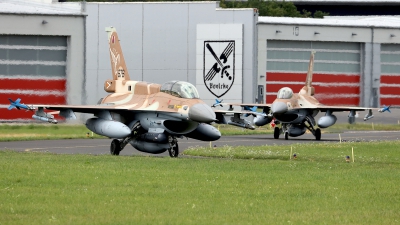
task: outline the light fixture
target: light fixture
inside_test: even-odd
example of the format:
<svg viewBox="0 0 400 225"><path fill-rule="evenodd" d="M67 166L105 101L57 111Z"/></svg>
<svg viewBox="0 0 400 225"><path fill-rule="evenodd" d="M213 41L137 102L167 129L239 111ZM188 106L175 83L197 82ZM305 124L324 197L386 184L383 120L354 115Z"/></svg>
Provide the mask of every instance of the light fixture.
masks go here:
<svg viewBox="0 0 400 225"><path fill-rule="evenodd" d="M43 25L49 23L45 20L43 20L42 23Z"/></svg>
<svg viewBox="0 0 400 225"><path fill-rule="evenodd" d="M276 30L276 33L281 33L281 31L280 30Z"/></svg>
<svg viewBox="0 0 400 225"><path fill-rule="evenodd" d="M352 33L352 36L358 35L356 33Z"/></svg>
<svg viewBox="0 0 400 225"><path fill-rule="evenodd" d="M321 34L318 32L314 32L314 35Z"/></svg>
<svg viewBox="0 0 400 225"><path fill-rule="evenodd" d="M390 34L390 37L395 37L395 35L394 34Z"/></svg>

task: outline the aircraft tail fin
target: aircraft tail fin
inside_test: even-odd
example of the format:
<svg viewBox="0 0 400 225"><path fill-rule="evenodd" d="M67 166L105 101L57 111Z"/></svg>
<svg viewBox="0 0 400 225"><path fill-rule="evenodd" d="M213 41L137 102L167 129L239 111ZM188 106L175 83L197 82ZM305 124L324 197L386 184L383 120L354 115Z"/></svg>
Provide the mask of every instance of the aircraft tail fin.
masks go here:
<svg viewBox="0 0 400 225"><path fill-rule="evenodd" d="M106 27L105 31L107 32L108 36L109 49L111 65L113 79L111 80L107 80L104 85L105 90L108 92L118 92L118 88L115 81L120 81L121 79L122 83L124 83L130 80L130 78L125 61L120 43L116 30L114 27Z"/></svg>
<svg viewBox="0 0 400 225"><path fill-rule="evenodd" d="M315 90L313 86L312 85L313 70L314 64L314 57L315 51L312 51L310 57L310 59L307 74L305 85L301 90L300 92L301 94L305 94L313 96L315 92Z"/></svg>

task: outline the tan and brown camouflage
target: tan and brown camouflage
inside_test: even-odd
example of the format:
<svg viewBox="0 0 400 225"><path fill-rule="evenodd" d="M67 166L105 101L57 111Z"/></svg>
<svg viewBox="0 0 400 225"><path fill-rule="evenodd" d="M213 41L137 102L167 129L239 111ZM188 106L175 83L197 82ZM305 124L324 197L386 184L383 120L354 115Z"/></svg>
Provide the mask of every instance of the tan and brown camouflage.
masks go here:
<svg viewBox="0 0 400 225"><path fill-rule="evenodd" d="M117 155L129 143L140 151L157 154L168 150L171 157L177 157L179 152L178 148L177 137L187 137L205 141L211 141L219 139L221 135L219 131L209 124L217 120L214 111L200 99L196 88L188 82L173 80L162 85L140 81L131 80L122 51L116 29L109 26L106 30L108 37L112 77L113 78L104 82L104 90L110 94L100 100L97 105L34 105L38 108L32 118L53 123L57 123L52 113L46 113L43 109L58 110L59 115L68 119L76 119L75 112L92 114L96 117L91 118L86 121L87 128L98 134L113 138L110 148L112 154Z"/></svg>
<svg viewBox="0 0 400 225"><path fill-rule="evenodd" d="M238 114L252 114L254 117L253 123L258 126L262 126L269 123L273 120L281 124L281 128L275 126L274 138L278 138L280 134L284 134L286 139L290 136L295 137L304 134L307 128L314 135L317 140L320 140L321 134L320 128L325 128L333 125L337 119L333 112L349 111L349 122L354 122L355 112L368 110L367 115L363 118L366 120L373 118L372 108L341 106L330 106L322 104L314 97L315 90L312 84L314 61L314 50L311 54L305 84L305 86L300 89L299 93L293 93L292 89L285 87L281 88L278 92L277 97L271 104L257 104L235 103L221 103L218 105L223 105L238 106L245 108L246 110L238 113L234 112L235 116L231 118L230 124L247 128L254 129L254 126L249 125L248 122L238 118ZM314 117L320 112L325 112L325 116L322 116L316 124ZM231 111L216 110L217 118L221 118L220 114L228 113ZM253 106L263 108L262 112L248 110ZM382 109L376 109L381 113ZM315 128L317 124L319 128Z"/></svg>

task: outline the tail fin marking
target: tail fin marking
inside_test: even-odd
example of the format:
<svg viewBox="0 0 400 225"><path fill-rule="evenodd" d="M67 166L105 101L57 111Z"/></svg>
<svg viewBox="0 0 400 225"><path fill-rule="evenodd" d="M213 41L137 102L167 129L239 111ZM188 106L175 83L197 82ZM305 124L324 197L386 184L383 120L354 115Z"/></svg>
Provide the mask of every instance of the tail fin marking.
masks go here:
<svg viewBox="0 0 400 225"><path fill-rule="evenodd" d="M126 80L126 81L130 80L130 78L126 65L119 39L115 28L113 27L108 27L105 29L108 34L109 49L111 62L112 72L113 76L113 80Z"/></svg>

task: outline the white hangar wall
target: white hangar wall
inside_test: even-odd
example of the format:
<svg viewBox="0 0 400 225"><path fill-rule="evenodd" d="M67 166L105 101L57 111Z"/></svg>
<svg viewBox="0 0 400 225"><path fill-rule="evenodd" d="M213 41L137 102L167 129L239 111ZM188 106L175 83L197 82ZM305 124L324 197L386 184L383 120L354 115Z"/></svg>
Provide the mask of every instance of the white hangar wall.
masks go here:
<svg viewBox="0 0 400 225"><path fill-rule="evenodd" d="M400 33L397 19L386 20L383 18L359 20L316 19L259 17L258 25L258 88L265 88L265 93L259 94L261 99L270 103L276 96L277 91L283 86L291 87L294 91L298 91L304 84L311 50L316 52L315 57L313 83L316 90L316 96L323 104L357 105L369 107L377 107L382 104L391 105L399 105L397 100L400 96Z"/></svg>
<svg viewBox="0 0 400 225"><path fill-rule="evenodd" d="M200 97L205 100L208 104L212 104L220 93L212 93L207 89L203 76L212 68L204 69L205 54L210 57L208 50L204 54L204 45L199 46L199 42L233 40L237 40L235 54L240 54L235 59L236 80L227 93L229 100L220 95L224 100L254 102L257 81L256 76L256 21L259 15L252 9L245 9L235 10L218 8L218 2L170 2L168 3L87 3L86 8L87 17L86 24L86 40L87 45L86 58L86 77L85 81L87 104L94 104L107 93L103 89L103 82L111 77L111 70L105 26L113 26L117 29L127 66L132 79L156 83L162 83L172 80L180 80L187 81L196 85L200 93ZM231 31L234 35L240 32L241 38L229 37ZM209 36L204 39L203 32L208 31ZM215 52L219 57L222 52L217 48ZM234 31L223 28L231 25ZM227 65L218 65L219 69ZM230 66L230 71L234 67Z"/></svg>

